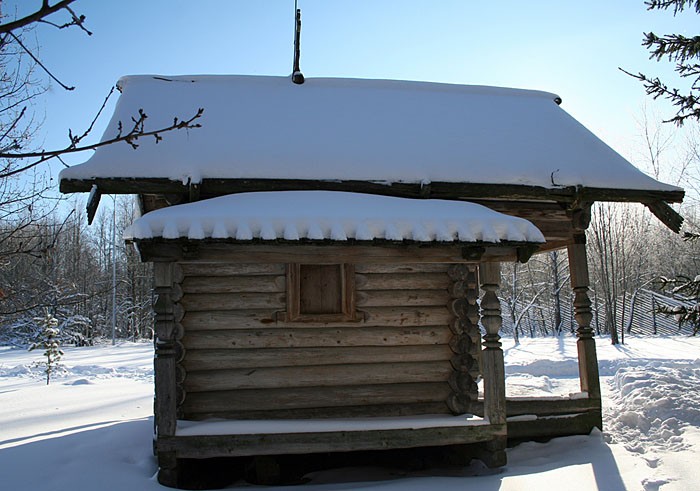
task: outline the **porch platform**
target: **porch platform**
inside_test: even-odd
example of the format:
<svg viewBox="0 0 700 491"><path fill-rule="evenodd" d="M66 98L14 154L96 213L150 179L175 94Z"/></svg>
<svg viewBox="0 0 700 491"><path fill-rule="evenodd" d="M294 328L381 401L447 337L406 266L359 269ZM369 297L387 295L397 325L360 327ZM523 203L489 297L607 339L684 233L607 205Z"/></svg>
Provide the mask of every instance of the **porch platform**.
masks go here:
<svg viewBox="0 0 700 491"><path fill-rule="evenodd" d="M177 458L200 458L319 453L324 452L343 452L467 444L490 441L506 435L506 425L492 425L485 419L476 417L436 415L421 417L295 420L256 420L184 422L179 421L176 436L159 436L156 442L156 452L175 452Z"/></svg>

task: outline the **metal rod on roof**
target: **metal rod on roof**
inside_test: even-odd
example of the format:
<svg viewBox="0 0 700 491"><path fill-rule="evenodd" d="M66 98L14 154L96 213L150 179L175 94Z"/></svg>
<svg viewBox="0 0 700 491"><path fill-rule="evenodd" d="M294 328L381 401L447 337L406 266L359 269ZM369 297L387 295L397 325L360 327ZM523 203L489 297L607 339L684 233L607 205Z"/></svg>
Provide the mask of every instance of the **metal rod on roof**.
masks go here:
<svg viewBox="0 0 700 491"><path fill-rule="evenodd" d="M296 8L296 0L295 3L295 27L294 50L294 58L292 79L293 83L300 85L304 83L304 77L300 70L299 64L300 58L300 43L301 21L301 9Z"/></svg>

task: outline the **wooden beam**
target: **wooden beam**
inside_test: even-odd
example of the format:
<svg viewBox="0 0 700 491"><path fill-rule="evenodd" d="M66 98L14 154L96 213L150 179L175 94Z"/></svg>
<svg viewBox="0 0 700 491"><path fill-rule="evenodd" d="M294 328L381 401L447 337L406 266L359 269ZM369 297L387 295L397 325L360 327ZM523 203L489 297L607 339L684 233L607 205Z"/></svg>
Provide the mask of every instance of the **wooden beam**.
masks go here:
<svg viewBox="0 0 700 491"><path fill-rule="evenodd" d="M251 263L234 263L230 264L214 263L190 262L181 262L180 265L185 275L196 277L205 277L209 279L214 279L211 277L250 276L266 275L284 276L286 271L286 265L281 263L273 264Z"/></svg>
<svg viewBox="0 0 700 491"><path fill-rule="evenodd" d="M367 327L360 325L343 328L332 325L328 327L307 328L298 326L291 328L226 330L218 331L195 331L186 333L183 342L188 349L238 349L261 348L291 348L345 346L382 346L447 344L453 336L448 325L412 327Z"/></svg>
<svg viewBox="0 0 700 491"><path fill-rule="evenodd" d="M418 290L445 289L450 281L446 273L446 265L442 272L434 273L424 273L420 272L408 273L363 274L357 273L355 276L355 286L358 291L385 290Z"/></svg>
<svg viewBox="0 0 700 491"><path fill-rule="evenodd" d="M260 329L292 328L297 329L301 327L310 329L332 327L338 328L353 327L400 327L433 326L448 325L450 321L450 313L446 307L427 307L413 308L403 306L399 307L365 307L358 311L358 320L343 322L286 322L284 313L273 309L208 311L202 312L190 312L181 320L187 332L217 330Z"/></svg>
<svg viewBox="0 0 700 491"><path fill-rule="evenodd" d="M658 201L645 202L646 207L664 224L675 233L679 233L684 220L685 219L664 201L656 200Z"/></svg>
<svg viewBox="0 0 700 491"><path fill-rule="evenodd" d="M87 202L86 209L87 215L88 225L92 224L98 208L102 193L97 185L93 185L90 192Z"/></svg>
<svg viewBox="0 0 700 491"><path fill-rule="evenodd" d="M422 290L392 290L358 291L356 294L356 304L358 308L371 307L380 307L403 306L409 307L428 306L442 306L447 305L451 297L447 290L447 283L445 282L442 289Z"/></svg>
<svg viewBox="0 0 700 491"><path fill-rule="evenodd" d="M541 417L547 416L584 413L592 411L600 411L601 407L601 399L563 397L559 398L544 398L506 397L507 417L530 415ZM480 412L474 412L478 415L483 415L483 408Z"/></svg>
<svg viewBox="0 0 700 491"><path fill-rule="evenodd" d="M202 371L189 371L185 383L188 395L197 392L257 389L274 389L304 387L318 387L320 392L326 387L334 387L382 384L417 383L426 382L443 382L447 380L452 369L449 361L404 362L394 363L384 363L377 360L373 363L355 363L340 365L251 368L206 370Z"/></svg>
<svg viewBox="0 0 700 491"><path fill-rule="evenodd" d="M188 350L183 364L188 371L242 369L302 366L312 366L374 363L380 360L384 363L400 363L438 361L450 361L453 354L448 345L428 345L412 346L401 346L324 347L318 348L269 348L238 350L234 353L230 350L220 349Z"/></svg>
<svg viewBox="0 0 700 491"><path fill-rule="evenodd" d="M477 425L411 429L412 428L368 431L343 431L296 433L237 435L212 435L159 438L156 443L157 452L175 452L179 458L209 458L229 456L299 454L327 452L345 452L367 450L378 450L466 444L492 440L495 435L506 435L506 425L494 425L483 424Z"/></svg>
<svg viewBox="0 0 700 491"><path fill-rule="evenodd" d="M333 190L417 198L456 199L490 199L495 198L509 200L548 200L564 203L572 203L576 201L647 202L654 201L681 202L685 194L682 190L660 191L573 187L548 188L537 186L505 184L464 183L432 181L429 186L418 182L414 183L398 182L393 183L351 180L330 181L326 180L272 179L203 179L200 185L200 198L204 199L210 197L242 192L286 190ZM93 184L97 184L106 194L141 194L145 193L168 194L189 194L188 186L179 181L175 181L164 178L96 178L81 180L60 180L60 191L64 193L81 192L88 192Z"/></svg>
<svg viewBox="0 0 700 491"><path fill-rule="evenodd" d="M508 432L508 440L513 443L528 440L548 439L562 436L583 435L588 435L595 427L599 427L599 423L600 419L599 414L594 411L590 411L576 414L565 414L557 416L547 416L521 421L516 420L507 422Z"/></svg>
<svg viewBox="0 0 700 491"><path fill-rule="evenodd" d="M313 407L294 409L269 409L261 408L242 411L200 411L187 413L186 417L191 420L216 419L249 420L254 419L258 420L271 419L317 419L340 418L360 418L375 417L391 417L446 414L451 414L443 401L433 402L410 403L405 401L400 403L388 404L368 404L360 406L327 407Z"/></svg>
<svg viewBox="0 0 700 491"><path fill-rule="evenodd" d="M285 306L285 293L264 292L260 293L256 292L248 293L237 292L239 293L189 293L183 296L180 302L184 308L186 312L218 311L223 310L256 309L263 309L284 310Z"/></svg>
<svg viewBox="0 0 700 491"><path fill-rule="evenodd" d="M209 293L280 293L285 292L285 288L286 280L284 275L255 275L247 276L239 275L233 276L190 276L185 279L182 284L182 289L184 293L204 294Z"/></svg>
<svg viewBox="0 0 700 491"><path fill-rule="evenodd" d="M243 243L239 241L203 240L195 241L184 239L153 239L135 240L143 261L169 261L196 260L206 263L279 263L326 264L340 262L348 264L457 263L475 262L464 258L464 244L424 243L397 243L380 240L372 241L368 244L364 242L346 241L340 243L328 240L324 241L252 241ZM502 242L498 244L485 244L485 252L481 258L481 262L498 261L511 261L516 259L518 247L531 244Z"/></svg>
<svg viewBox="0 0 700 491"><path fill-rule="evenodd" d="M358 406L392 404L439 402L443 403L447 398L451 390L447 382L429 382L427 383L383 384L375 385L327 387L322 390L312 387L304 387L272 389L257 389L205 392L189 394L183 404L185 415L195 412L207 411L211 412L224 411L253 411L263 409L291 409Z"/></svg>

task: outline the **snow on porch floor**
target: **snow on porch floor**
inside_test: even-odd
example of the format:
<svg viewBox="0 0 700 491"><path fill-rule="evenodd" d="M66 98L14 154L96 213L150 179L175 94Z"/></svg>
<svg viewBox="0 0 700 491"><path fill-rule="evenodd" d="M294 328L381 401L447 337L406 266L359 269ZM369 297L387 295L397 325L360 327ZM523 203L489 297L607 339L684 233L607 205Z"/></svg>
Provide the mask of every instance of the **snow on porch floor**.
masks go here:
<svg viewBox="0 0 700 491"><path fill-rule="evenodd" d="M488 420L472 415L449 416L443 415L419 416L384 418L324 419L288 420L230 420L178 421L176 435L181 436L210 435L230 435L308 433L344 431L362 431L408 429L418 429L444 427L454 427L488 425Z"/></svg>

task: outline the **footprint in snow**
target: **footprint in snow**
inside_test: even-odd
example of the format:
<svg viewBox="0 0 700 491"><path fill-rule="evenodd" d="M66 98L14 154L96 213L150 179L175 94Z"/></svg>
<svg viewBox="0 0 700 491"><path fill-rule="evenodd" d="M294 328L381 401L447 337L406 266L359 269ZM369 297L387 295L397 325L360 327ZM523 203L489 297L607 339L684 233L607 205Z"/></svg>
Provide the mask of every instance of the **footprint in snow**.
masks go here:
<svg viewBox="0 0 700 491"><path fill-rule="evenodd" d="M669 479L659 478L653 479L647 478L642 481L643 489L645 491L658 491L662 485L667 484L672 481Z"/></svg>

